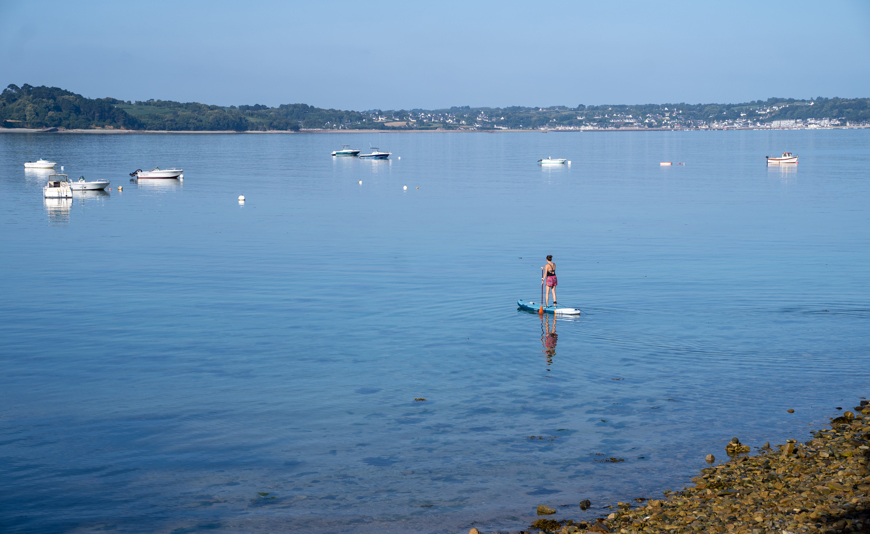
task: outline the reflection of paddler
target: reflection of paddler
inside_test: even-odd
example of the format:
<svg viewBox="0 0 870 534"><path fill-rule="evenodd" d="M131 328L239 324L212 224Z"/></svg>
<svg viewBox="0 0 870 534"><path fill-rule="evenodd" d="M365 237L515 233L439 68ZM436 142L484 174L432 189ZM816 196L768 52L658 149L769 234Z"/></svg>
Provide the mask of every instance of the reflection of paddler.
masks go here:
<svg viewBox="0 0 870 534"><path fill-rule="evenodd" d="M555 330L556 326L556 317L554 313L552 317L553 321L552 330L550 326L550 317L549 315L542 318L542 342L544 349L545 356L547 360L547 366L552 365L552 360L556 352L555 352L558 336Z"/></svg>

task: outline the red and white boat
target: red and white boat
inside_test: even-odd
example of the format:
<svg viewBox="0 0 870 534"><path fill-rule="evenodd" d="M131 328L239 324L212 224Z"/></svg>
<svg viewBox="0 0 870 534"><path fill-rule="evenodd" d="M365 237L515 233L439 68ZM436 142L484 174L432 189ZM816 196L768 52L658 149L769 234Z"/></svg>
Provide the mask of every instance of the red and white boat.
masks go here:
<svg viewBox="0 0 870 534"><path fill-rule="evenodd" d="M162 169L156 168L150 171L143 171L140 169L130 174L139 179L175 179L182 177L183 169Z"/></svg>
<svg viewBox="0 0 870 534"><path fill-rule="evenodd" d="M793 154L789 152L784 152L781 157L766 157L768 165L791 164L798 164L798 156Z"/></svg>

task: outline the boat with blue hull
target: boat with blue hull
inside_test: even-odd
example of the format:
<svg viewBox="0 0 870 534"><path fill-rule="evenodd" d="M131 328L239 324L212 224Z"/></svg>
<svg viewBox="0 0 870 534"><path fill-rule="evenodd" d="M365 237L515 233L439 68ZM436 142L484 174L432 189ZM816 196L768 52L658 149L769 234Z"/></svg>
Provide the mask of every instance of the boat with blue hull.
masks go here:
<svg viewBox="0 0 870 534"><path fill-rule="evenodd" d="M551 306L543 306L543 312L545 313L561 315L581 315L581 310L576 308L559 307ZM542 304L531 301L518 300L517 304L520 310L537 313L542 309Z"/></svg>
<svg viewBox="0 0 870 534"><path fill-rule="evenodd" d="M359 159L388 159L391 154L390 152L382 152L376 147L371 147L371 154L363 154L359 155Z"/></svg>

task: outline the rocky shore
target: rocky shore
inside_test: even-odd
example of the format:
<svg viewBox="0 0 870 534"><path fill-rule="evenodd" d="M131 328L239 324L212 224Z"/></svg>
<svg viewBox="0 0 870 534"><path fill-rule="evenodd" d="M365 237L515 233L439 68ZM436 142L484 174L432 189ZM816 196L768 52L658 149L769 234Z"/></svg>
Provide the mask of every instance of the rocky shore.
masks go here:
<svg viewBox="0 0 870 534"><path fill-rule="evenodd" d="M772 447L767 443L754 455L748 454L749 449L736 438L724 446L730 459L722 464L703 469L700 475L692 479L694 487L668 493L663 500L639 498L631 502L612 505L613 513L593 521L554 520L546 517L555 510L543 505L537 509L542 518L529 525L532 531L565 534L585 532L612 533L678 533L682 532L776 534L870 532L870 404L863 399L859 407L831 420L830 429L814 432L811 440L801 444L794 440ZM716 461L708 455L708 462Z"/></svg>

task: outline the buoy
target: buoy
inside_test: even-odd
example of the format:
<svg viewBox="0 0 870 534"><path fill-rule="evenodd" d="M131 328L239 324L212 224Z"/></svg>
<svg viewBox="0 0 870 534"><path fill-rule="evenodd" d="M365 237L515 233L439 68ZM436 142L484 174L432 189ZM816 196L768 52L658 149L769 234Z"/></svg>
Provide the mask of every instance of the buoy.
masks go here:
<svg viewBox="0 0 870 534"><path fill-rule="evenodd" d="M403 185L403 190L407 190L407 185L405 185L404 187Z"/></svg>
<svg viewBox="0 0 870 534"><path fill-rule="evenodd" d="M359 183L361 186L363 182L362 181L361 179L359 182Z"/></svg>
<svg viewBox="0 0 870 534"><path fill-rule="evenodd" d="M123 191L123 186L118 186L118 191L120 191L118 192Z"/></svg>
<svg viewBox="0 0 870 534"><path fill-rule="evenodd" d="M179 179L183 181L184 178L182 173L181 175L180 173L179 178Z"/></svg>
<svg viewBox="0 0 870 534"><path fill-rule="evenodd" d="M401 157L397 157L398 160L401 160Z"/></svg>
<svg viewBox="0 0 870 534"><path fill-rule="evenodd" d="M419 187L417 187L415 188L419 190Z"/></svg>
<svg viewBox="0 0 870 534"><path fill-rule="evenodd" d="M113 189L109 188L106 190L110 191Z"/></svg>
<svg viewBox="0 0 870 534"><path fill-rule="evenodd" d="M571 163L570 159L568 162L567 160L567 164L570 165Z"/></svg>
<svg viewBox="0 0 870 534"><path fill-rule="evenodd" d="M245 201L245 197L242 195L241 194L238 198L238 199L240 202L244 202Z"/></svg>
<svg viewBox="0 0 870 534"><path fill-rule="evenodd" d="M671 166L672 164L672 162L660 162L660 166Z"/></svg>
<svg viewBox="0 0 870 534"><path fill-rule="evenodd" d="M64 166L61 166L61 171L65 170L64 169Z"/></svg>

